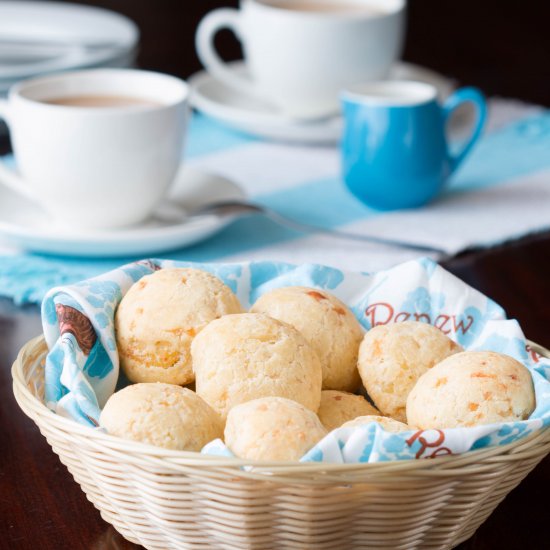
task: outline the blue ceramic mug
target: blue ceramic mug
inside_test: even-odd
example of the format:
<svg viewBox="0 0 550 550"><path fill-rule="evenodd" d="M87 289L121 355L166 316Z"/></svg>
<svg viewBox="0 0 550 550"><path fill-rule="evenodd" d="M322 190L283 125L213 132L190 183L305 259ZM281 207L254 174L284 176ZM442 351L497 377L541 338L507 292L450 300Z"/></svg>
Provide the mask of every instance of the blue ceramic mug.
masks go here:
<svg viewBox="0 0 550 550"><path fill-rule="evenodd" d="M351 192L368 206L385 210L418 207L430 201L440 192L448 179L469 153L480 135L486 118L486 105L482 94L476 88L463 88L456 91L441 106L437 100L437 89L430 84L410 81L384 81L365 84L348 89L342 95L344 122L344 131L342 143L342 156L344 181ZM466 102L473 103L476 108L476 121L472 132L458 153L451 153L446 135L447 121L458 106Z"/></svg>

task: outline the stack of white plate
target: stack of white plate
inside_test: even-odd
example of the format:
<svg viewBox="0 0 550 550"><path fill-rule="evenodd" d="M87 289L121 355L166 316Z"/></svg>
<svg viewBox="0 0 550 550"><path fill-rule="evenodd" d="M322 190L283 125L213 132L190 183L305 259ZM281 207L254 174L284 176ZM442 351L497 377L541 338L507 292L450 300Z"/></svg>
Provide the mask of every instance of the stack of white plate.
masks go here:
<svg viewBox="0 0 550 550"><path fill-rule="evenodd" d="M134 63L139 37L139 29L131 20L119 14L103 9L74 4L50 2L16 1L1 1L0 6L0 96L5 95L12 84L31 77L56 72L83 68L104 67L129 67Z"/></svg>

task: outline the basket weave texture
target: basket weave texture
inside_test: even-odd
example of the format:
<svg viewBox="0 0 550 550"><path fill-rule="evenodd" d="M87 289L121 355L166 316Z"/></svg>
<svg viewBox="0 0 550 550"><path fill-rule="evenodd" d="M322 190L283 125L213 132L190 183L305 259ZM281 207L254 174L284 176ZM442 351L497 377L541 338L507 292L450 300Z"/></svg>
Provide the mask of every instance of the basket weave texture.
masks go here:
<svg viewBox="0 0 550 550"><path fill-rule="evenodd" d="M44 363L47 347L41 336L24 345L12 369L15 396L21 408L31 418L104 519L111 524L127 539L151 549L322 549L352 548L405 550L450 549L469 538L504 498L550 451L550 429L546 428L513 444L448 457L369 464L263 463L207 456L191 452L172 451L121 439L84 426L51 412L44 404ZM537 346L536 350L549 357L550 352Z"/></svg>

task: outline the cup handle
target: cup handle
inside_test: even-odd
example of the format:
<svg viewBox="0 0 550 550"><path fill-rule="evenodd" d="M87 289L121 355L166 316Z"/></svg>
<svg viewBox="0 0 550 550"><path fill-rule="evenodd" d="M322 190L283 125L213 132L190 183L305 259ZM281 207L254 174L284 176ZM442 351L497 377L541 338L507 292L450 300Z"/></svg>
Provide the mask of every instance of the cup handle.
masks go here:
<svg viewBox="0 0 550 550"><path fill-rule="evenodd" d="M251 79L235 75L221 58L215 49L214 40L216 34L223 29L230 29L242 43L242 36L240 18L241 16L239 10L231 8L221 8L209 12L199 23L195 36L195 44L198 57L202 64L215 78L236 90L248 94L259 95L255 85Z"/></svg>
<svg viewBox="0 0 550 550"><path fill-rule="evenodd" d="M472 87L460 88L447 99L442 107L444 121L445 125L449 119L457 108L464 103L473 103L476 109L477 119L471 134L462 148L457 154L453 155L449 152L448 153L450 168L450 173L453 173L470 152L472 148L480 136L485 123L487 111L486 104L483 94L476 88Z"/></svg>
<svg viewBox="0 0 550 550"><path fill-rule="evenodd" d="M18 194L34 201L36 201L36 199L28 189L23 180L15 171L9 168L0 160L0 186L2 185L9 188ZM9 119L10 121L8 102L4 100L0 100L0 118L4 120L9 126Z"/></svg>

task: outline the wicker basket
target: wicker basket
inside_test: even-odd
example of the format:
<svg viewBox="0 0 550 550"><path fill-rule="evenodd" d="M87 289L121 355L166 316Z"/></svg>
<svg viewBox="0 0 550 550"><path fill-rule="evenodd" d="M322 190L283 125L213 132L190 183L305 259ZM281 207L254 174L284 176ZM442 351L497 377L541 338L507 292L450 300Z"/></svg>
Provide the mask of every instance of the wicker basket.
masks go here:
<svg viewBox="0 0 550 550"><path fill-rule="evenodd" d="M550 429L546 429L512 444L451 457L372 464L262 463L246 469L241 467L251 462L162 449L110 436L55 414L43 405L45 341L40 336L27 343L21 351L12 369L15 397L25 413L32 418L55 451L104 518L129 540L151 549L301 549L356 548L405 550L448 549L469 538L499 503L535 466L550 450Z"/></svg>

